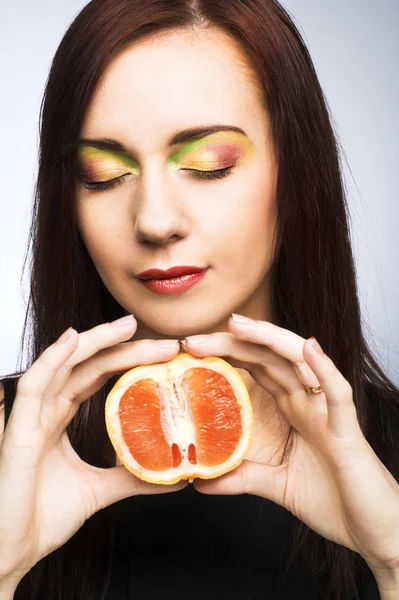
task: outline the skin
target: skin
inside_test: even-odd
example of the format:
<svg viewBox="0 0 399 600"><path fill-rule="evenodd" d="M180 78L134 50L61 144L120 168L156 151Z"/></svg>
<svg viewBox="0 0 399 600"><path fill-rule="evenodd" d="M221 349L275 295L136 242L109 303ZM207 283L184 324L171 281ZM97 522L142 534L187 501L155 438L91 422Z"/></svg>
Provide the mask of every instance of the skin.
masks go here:
<svg viewBox="0 0 399 600"><path fill-rule="evenodd" d="M138 365L171 360L179 351L179 344L161 345L169 337L189 336L183 348L195 356L221 356L241 371L248 386L255 415L254 443L238 468L216 479L193 481L198 492L209 494L255 494L280 504L321 535L361 554L375 574L382 600L396 600L399 590L399 485L371 449L359 426L351 387L326 354L316 352L312 342L276 325L276 312L270 301L273 284L273 237L276 221L275 185L277 172L266 114L236 46L222 33L207 29L196 36L169 35L166 41L138 45L125 51L109 69L90 106L82 131L83 138L117 138L129 151L124 157L107 155L83 151L80 177L76 185L79 230L103 281L124 309L138 318L102 324L85 333L72 330L46 349L21 377L7 429L0 440L0 479L8 484L0 487L0 598L11 599L20 579L43 557L66 542L91 515L117 501L138 494L166 493L182 489L187 483L158 487L135 478L122 465L104 470L85 463L72 448L66 429L79 408L110 376ZM198 145L167 149L167 139L180 129L219 122L242 128L247 134L228 155L241 158L228 178L208 183L191 179L183 168L214 168L215 154L209 147L199 159ZM202 283L178 296L157 296L133 279L138 272L153 267L166 268L179 263L211 267ZM85 189L81 175L105 179L122 171L127 175L122 184L103 193ZM293 444L283 464L272 461L279 435L283 440L289 423L294 427ZM323 391L315 396L303 388L320 384ZM231 312L250 318L243 324L233 322ZM191 339L192 334L205 334L205 339ZM217 145L228 143L219 136Z"/></svg>
<svg viewBox="0 0 399 600"><path fill-rule="evenodd" d="M206 30L195 34L177 33L161 41L146 41L128 48L111 64L91 102L81 132L81 139L113 138L125 146L128 156L84 146L80 148L80 172L76 187L78 224L83 239L104 284L128 313L133 313L138 323L135 339L183 338L187 335L228 330L227 322L233 311L258 319L276 320L270 299L273 282L273 237L277 218L275 194L277 171L274 148L269 131L268 115L258 94L255 75L246 68L241 51L229 37L217 30ZM250 391L255 415L255 429L249 456L278 461L276 453L287 435L288 425L272 399L243 368L239 370ZM167 268L173 265L194 265L211 267L204 280L184 293L172 296L161 296L146 289L133 276L152 267ZM176 132L191 127L216 124L232 125L243 129L246 135L224 131L190 143L168 147L168 140ZM221 180L204 181L191 178L187 168L206 170L223 168L236 163L231 175ZM84 181L106 181L126 174L126 179L115 188L103 191L85 189Z"/></svg>
<svg viewBox="0 0 399 600"><path fill-rule="evenodd" d="M131 333L134 339L190 337L182 346L196 356L221 356L239 369L249 387L255 415L254 443L240 467L214 480L194 480L197 491L210 494L255 494L278 502L321 535L360 553L374 572L383 600L395 598L399 587L399 486L363 436L358 421L351 387L326 354L316 352L312 342L277 326L277 313L270 300L273 287L273 238L276 222L276 153L270 138L268 118L236 46L224 33L209 29L198 33L169 35L165 41L149 41L125 50L108 70L90 106L82 131L82 138L115 138L127 147L130 164L122 161L128 175L120 186L102 193L86 190L81 180L77 185L78 223L82 237L105 285L122 306L136 317ZM167 147L169 137L183 128L217 123L232 124L246 131L250 143L246 157L226 179L209 182L191 180L183 170L187 156L198 169L198 156L190 155L192 147L180 153ZM180 263L212 267L204 280L192 289L178 296L157 296L133 279L134 274L152 267L166 268ZM121 171L120 157L108 156L100 166L92 155L82 167L83 174L106 178ZM276 453L290 423L294 428L293 443L283 465L278 466ZM231 313L250 318L246 325L232 322ZM308 394L303 386L322 386L320 394ZM205 339L190 339L193 334L205 335Z"/></svg>
<svg viewBox="0 0 399 600"><path fill-rule="evenodd" d="M137 338L183 337L190 334L227 330L227 320L233 310L260 318L273 318L270 303L271 275L270 268L273 256L272 240L276 219L275 187L276 171L273 149L268 131L267 114L253 89L248 86L248 75L237 63L235 47L226 35L213 31L194 35L182 33L168 36L164 41L149 41L130 47L112 63L90 105L81 134L82 138L113 138L123 143L138 166L128 165L121 170L135 172L116 188L102 193L86 190L80 182L77 187L78 225L86 245L104 283L126 312L134 314L138 322ZM185 128L218 123L237 126L244 130L253 149L250 159L237 166L234 173L221 181L197 181L168 160L179 148L169 149L166 143L172 134ZM211 267L204 281L185 293L174 296L161 296L146 289L132 276L152 267L164 268L184 264ZM180 167L187 167L183 155Z"/></svg>
<svg viewBox="0 0 399 600"><path fill-rule="evenodd" d="M273 396L279 409L294 428L293 445L288 457L281 466L276 466L247 458L237 469L213 480L194 480L194 486L199 492L211 494L253 494L270 499L287 509L319 534L360 554L368 564L376 578L382 600L394 600L399 592L399 484L380 460L362 433L357 417L352 388L317 342L311 339L305 340L296 334L265 321L246 319L236 322L233 316L229 321L229 332L213 333L207 336L187 338L185 346L195 357L228 355L230 364L247 368L259 384ZM310 386L310 371L320 384L321 392L317 394L306 393L304 386Z"/></svg>

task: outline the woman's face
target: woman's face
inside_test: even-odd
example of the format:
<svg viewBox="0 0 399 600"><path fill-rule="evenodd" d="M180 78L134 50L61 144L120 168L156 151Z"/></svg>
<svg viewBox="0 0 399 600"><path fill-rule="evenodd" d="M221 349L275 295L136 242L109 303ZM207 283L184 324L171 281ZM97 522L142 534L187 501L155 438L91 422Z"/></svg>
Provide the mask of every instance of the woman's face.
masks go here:
<svg viewBox="0 0 399 600"><path fill-rule="evenodd" d="M128 48L111 64L94 96L86 116L81 134L83 140L113 140L120 145L107 150L82 143L79 154L80 172L77 188L78 226L85 244L105 285L121 306L139 321L135 337L180 337L192 334L227 330L227 321L233 311L255 318L272 320L270 301L272 281L273 238L276 222L275 184L277 174L266 112L244 67L240 48L225 34L216 28L194 34L174 32L161 41L155 39L143 41ZM148 288L136 277L139 273L152 268L166 269L183 265L207 267L206 275L198 282L181 293L161 294ZM172 138L187 129L216 127L227 129L170 145ZM86 189L86 183L106 182L119 177L116 186L105 189ZM208 171L227 169L223 178L205 179Z"/></svg>

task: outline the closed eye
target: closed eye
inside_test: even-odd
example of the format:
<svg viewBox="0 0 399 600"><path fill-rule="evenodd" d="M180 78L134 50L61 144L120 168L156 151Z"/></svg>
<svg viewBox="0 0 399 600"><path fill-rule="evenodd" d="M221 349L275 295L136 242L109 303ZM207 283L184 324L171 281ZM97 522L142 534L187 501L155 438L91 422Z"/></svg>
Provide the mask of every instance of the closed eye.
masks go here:
<svg viewBox="0 0 399 600"><path fill-rule="evenodd" d="M221 179L227 176L232 172L233 166L225 168L211 171L204 171L192 169L181 169L186 170L192 173L192 177L203 180Z"/></svg>
<svg viewBox="0 0 399 600"><path fill-rule="evenodd" d="M84 182L84 188L91 190L96 190L100 191L116 187L122 183L128 174L126 174L107 181L101 182Z"/></svg>
<svg viewBox="0 0 399 600"><path fill-rule="evenodd" d="M232 172L233 166L225 168L211 171L204 171L193 169L181 169L181 170L190 172L192 177L195 179L204 180L208 180L221 179L228 176ZM87 189L100 191L114 188L124 182L125 177L129 175L129 173L108 181L100 182L84 182L84 187Z"/></svg>

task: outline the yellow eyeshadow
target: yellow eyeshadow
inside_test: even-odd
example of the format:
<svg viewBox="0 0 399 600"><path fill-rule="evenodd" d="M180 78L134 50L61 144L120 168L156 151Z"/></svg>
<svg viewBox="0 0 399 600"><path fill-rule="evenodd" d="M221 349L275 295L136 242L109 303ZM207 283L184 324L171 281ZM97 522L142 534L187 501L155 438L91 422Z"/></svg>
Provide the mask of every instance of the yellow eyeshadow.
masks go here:
<svg viewBox="0 0 399 600"><path fill-rule="evenodd" d="M186 144L175 153L169 161L174 165L189 169L206 170L213 170L225 168L234 165L238 162L244 164L249 161L253 154L254 148L250 140L245 136L236 132L226 131L222 131L210 135L205 138Z"/></svg>
<svg viewBox="0 0 399 600"><path fill-rule="evenodd" d="M85 180L95 182L107 181L121 176L128 173L133 173L137 172L138 168L137 162L110 151L87 146L83 146L79 151L81 176Z"/></svg>
<svg viewBox="0 0 399 600"><path fill-rule="evenodd" d="M251 159L254 152L254 147L252 143L245 135L232 131L221 131L183 145L168 160L168 164L175 169L180 168L207 171L218 170L232 166L245 164ZM88 182L106 182L130 173L138 175L140 167L137 161L113 151L100 149L90 146L83 146L79 149L80 169L82 179Z"/></svg>

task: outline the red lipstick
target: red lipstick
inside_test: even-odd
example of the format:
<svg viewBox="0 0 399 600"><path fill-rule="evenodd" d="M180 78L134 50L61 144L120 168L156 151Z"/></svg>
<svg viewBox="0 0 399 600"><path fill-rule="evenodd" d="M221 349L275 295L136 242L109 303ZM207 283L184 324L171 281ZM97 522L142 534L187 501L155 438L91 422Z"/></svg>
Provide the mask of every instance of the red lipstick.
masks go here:
<svg viewBox="0 0 399 600"><path fill-rule="evenodd" d="M138 274L137 277L146 288L154 292L161 294L175 294L180 293L191 287L205 276L207 268L191 266L176 266L166 270L156 269L149 269Z"/></svg>

